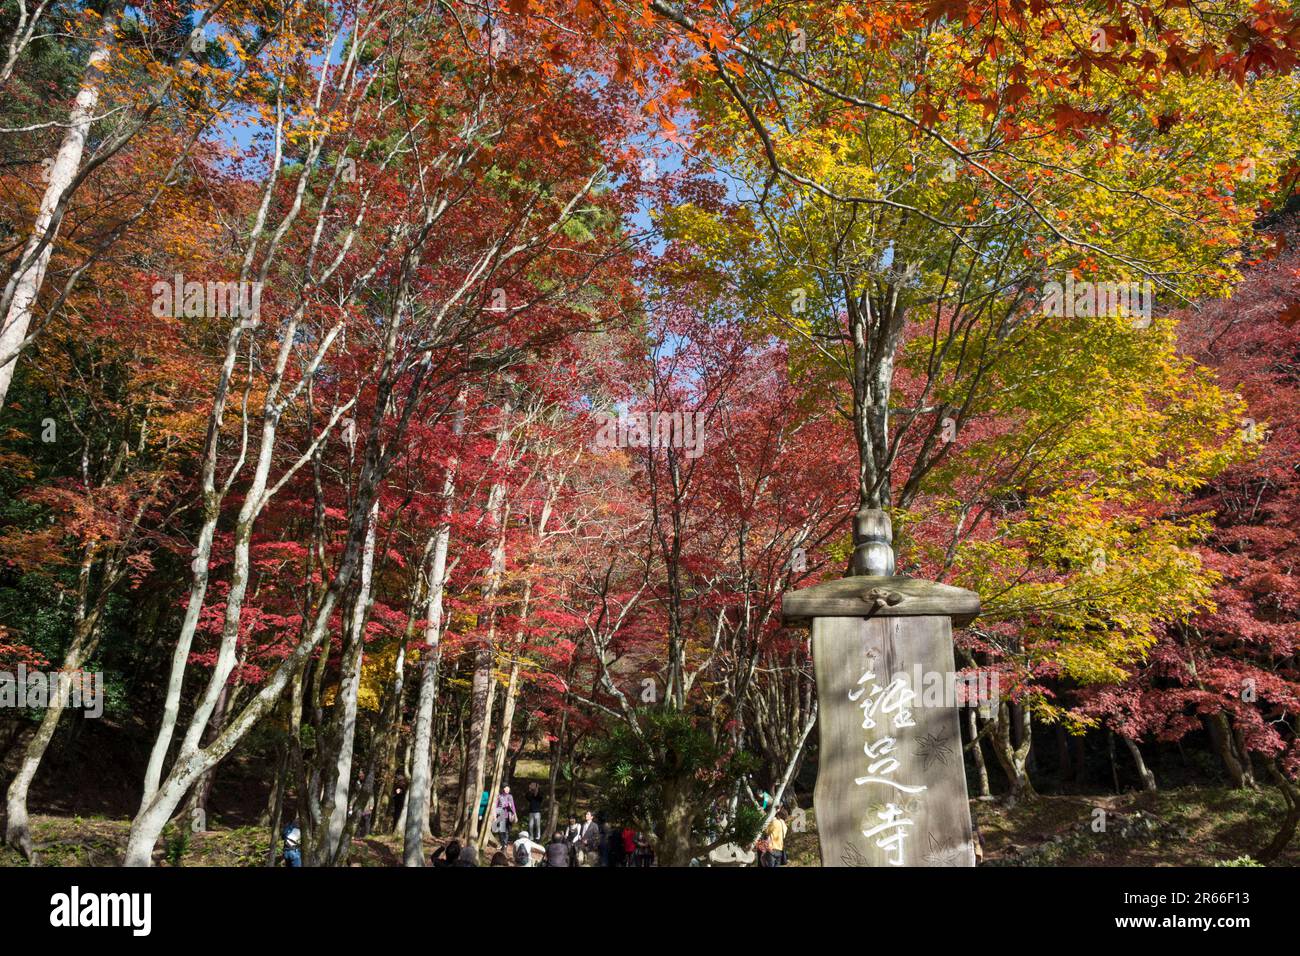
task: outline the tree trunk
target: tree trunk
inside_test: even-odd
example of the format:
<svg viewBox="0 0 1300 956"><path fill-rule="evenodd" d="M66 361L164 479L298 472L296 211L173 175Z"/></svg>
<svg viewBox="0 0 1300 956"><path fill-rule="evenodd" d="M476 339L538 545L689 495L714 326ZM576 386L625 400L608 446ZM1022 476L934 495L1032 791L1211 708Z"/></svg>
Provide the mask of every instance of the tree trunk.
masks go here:
<svg viewBox="0 0 1300 956"><path fill-rule="evenodd" d="M409 817L409 811L410 803L408 786L408 799L404 800L394 828L395 832L397 832L405 834L406 821ZM411 769L412 755L411 748L407 746L405 752L403 762L404 772L409 782L411 776Z"/></svg>
<svg viewBox="0 0 1300 956"><path fill-rule="evenodd" d="M1225 714L1220 712L1206 718L1207 727L1212 744L1221 761L1233 787L1241 789L1254 789L1256 785L1248 757L1237 751L1231 726Z"/></svg>
<svg viewBox="0 0 1300 956"><path fill-rule="evenodd" d="M1277 834L1267 847L1259 853L1258 861L1265 864L1270 864L1286 849L1300 824L1300 788L1285 775L1275 758L1268 763L1269 773L1282 796L1287 809L1282 823Z"/></svg>
<svg viewBox="0 0 1300 956"><path fill-rule="evenodd" d="M520 745L509 753L506 771L506 779L515 780L518 775L517 767L526 747L531 731L530 713L525 709L523 717L523 722L520 728Z"/></svg>
<svg viewBox="0 0 1300 956"><path fill-rule="evenodd" d="M689 778L665 781L663 792L663 830L658 857L660 865L670 867L688 867L693 856L692 839L693 809L692 802L693 789Z"/></svg>
<svg viewBox="0 0 1300 956"><path fill-rule="evenodd" d="M464 791L465 818L462 822L461 836L469 840L476 840L479 833L479 811L486 773L486 758L496 683L494 677L495 654L490 643L484 640L476 650L474 660L475 667L471 693L471 709L467 744L470 761ZM492 811L488 806L483 823L489 823L487 816Z"/></svg>
<svg viewBox="0 0 1300 956"><path fill-rule="evenodd" d="M61 218L60 199L66 209L65 192L77 176L99 98L103 75L114 42L120 7L115 4L102 18L100 32L87 62L79 90L72 106L63 138L47 172L48 180L31 233L6 284L4 299L8 302L0 326L0 405L2 409L29 328L36 300L41 288L53 249Z"/></svg>
<svg viewBox="0 0 1300 956"><path fill-rule="evenodd" d="M1149 793L1155 793L1158 789L1155 775L1147 766L1137 742L1125 736L1122 738L1134 762L1144 790Z"/></svg>
<svg viewBox="0 0 1300 956"><path fill-rule="evenodd" d="M349 584L359 562L371 503L377 490L374 473L369 467L363 471L356 509L352 515L338 571L326 589L305 636L215 741L207 748L199 748L197 738L210 715L210 710L196 713L176 759L167 776L144 800L132 823L124 859L125 866L147 866L151 864L153 849L163 829L188 789L202 772L223 759L256 723L272 710L285 690L324 641L334 609ZM218 659L218 671L223 683L233 664ZM155 754L161 743L164 753L171 731L167 730L155 743Z"/></svg>
<svg viewBox="0 0 1300 956"><path fill-rule="evenodd" d="M975 765L979 796L984 799L991 796L988 772L982 748L976 708L972 707L967 709L968 730L971 742L971 751L974 765Z"/></svg>
<svg viewBox="0 0 1300 956"><path fill-rule="evenodd" d="M467 840L477 840L479 833L479 809L486 776L486 763L496 689L495 670L495 635L496 613L494 606L505 564L505 533L509 510L504 504L505 487L497 483L489 496L489 510L498 533L482 595L484 611L489 620L486 636L479 641L474 657L469 736L470 766L465 786L466 815L462 823L462 836ZM491 805L484 814L484 824L490 824Z"/></svg>
<svg viewBox="0 0 1300 956"><path fill-rule="evenodd" d="M1242 767L1243 778L1247 787L1254 789L1258 786L1254 771L1251 753L1245 743L1244 736L1240 728L1228 722L1232 733L1232 739Z"/></svg>
<svg viewBox="0 0 1300 956"><path fill-rule="evenodd" d="M6 829L5 842L30 860L32 845L30 834L27 800L31 783L56 730L61 716L68 702L64 696L65 684L60 680L57 692L50 695L45 712L34 735L28 741L21 764L7 791ZM64 659L62 670L76 672L93 653L98 642L97 625L103 605L103 591L95 607L87 613L90 572L94 562L94 548L87 548L79 570L77 618L72 639Z"/></svg>
<svg viewBox="0 0 1300 956"><path fill-rule="evenodd" d="M565 741L567 736L568 696L566 692L559 730L551 743L551 756L548 777L547 798L548 814L543 836L548 837L554 832L558 823L559 809L557 796L559 772L563 758Z"/></svg>
<svg viewBox="0 0 1300 956"><path fill-rule="evenodd" d="M504 774L519 687L519 665L517 659L512 662L504 701L501 726L497 737L493 769L489 791L489 813L494 805L502 787L507 785ZM481 833L479 839L480 848L486 844L486 833Z"/></svg>
<svg viewBox="0 0 1300 956"><path fill-rule="evenodd" d="M335 703L334 731L331 735L337 749L333 766L327 780L326 799L322 808L322 833L317 834L316 860L317 864L334 865L343 863L347 856L344 835L348 817L349 798L356 727L359 685L364 654L364 627L369 603L377 529L379 504L377 499L370 509L357 595L352 610L340 674L340 682Z"/></svg>
<svg viewBox="0 0 1300 956"><path fill-rule="evenodd" d="M287 747L282 747L276 770L273 787L268 806L267 819L270 836L266 866L275 867L279 858L280 840L280 831L283 817L284 799L289 772L289 753Z"/></svg>
<svg viewBox="0 0 1300 956"><path fill-rule="evenodd" d="M1027 769L1028 759L1032 744L1032 736L1030 732L1031 716L1027 707L1013 707L1004 700L999 706L998 716L992 739L994 752L1008 780L1009 788L1007 803L1011 806L1020 801L1036 799L1037 794L1030 780ZM1012 741L1012 720L1018 725L1020 742L1015 745Z"/></svg>
<svg viewBox="0 0 1300 956"><path fill-rule="evenodd" d="M402 720L403 708L405 657L406 644L410 634L409 630L397 652L394 669L394 681L381 713L376 770L377 775L373 817L373 830L378 833L391 833L387 822L391 816L391 797L397 774L396 760Z"/></svg>
<svg viewBox="0 0 1300 956"><path fill-rule="evenodd" d="M214 767L203 774L195 786L190 815L190 828L192 832L207 831L207 805L215 778L216 768ZM224 727L229 701L230 688L228 683L220 694L206 738L208 744L218 736Z"/></svg>
<svg viewBox="0 0 1300 956"><path fill-rule="evenodd" d="M441 804L440 800L439 773L442 751L442 734L435 732L430 759L428 812L426 816L427 825L425 830L430 838L442 835Z"/></svg>
<svg viewBox="0 0 1300 956"><path fill-rule="evenodd" d="M493 807L501 788L507 784L504 774L519 689L520 654L524 643L524 627L528 619L532 588L531 578L525 585L520 616L520 627L512 643L511 664L503 707L502 721L496 744L495 759L489 792L489 811ZM486 834L481 834L479 840L480 848L486 844Z"/></svg>
<svg viewBox="0 0 1300 956"><path fill-rule="evenodd" d="M773 775L777 782L773 792L771 804L762 825L765 829L775 817L776 813L784 804L785 795L798 769L809 736L816 723L819 704L814 700L799 734L794 750L779 776Z"/></svg>
<svg viewBox="0 0 1300 956"><path fill-rule="evenodd" d="M458 832L466 811L465 799L469 769L469 754L466 742L466 715L463 707L457 709L456 720L455 745L454 751L458 755L457 762L456 789L457 798L452 816L453 822L453 832Z"/></svg>
<svg viewBox="0 0 1300 956"><path fill-rule="evenodd" d="M411 759L412 765L405 805L403 862L405 866L418 867L424 864L423 837L429 814L430 794L436 791L436 768L432 764L432 735L434 708L437 694L439 649L443 614L443 600L446 578L446 562L450 532L450 526L444 523L438 529L433 540L427 592L425 639L421 653L420 678ZM444 484L444 493L449 504L452 488L452 474L450 469Z"/></svg>

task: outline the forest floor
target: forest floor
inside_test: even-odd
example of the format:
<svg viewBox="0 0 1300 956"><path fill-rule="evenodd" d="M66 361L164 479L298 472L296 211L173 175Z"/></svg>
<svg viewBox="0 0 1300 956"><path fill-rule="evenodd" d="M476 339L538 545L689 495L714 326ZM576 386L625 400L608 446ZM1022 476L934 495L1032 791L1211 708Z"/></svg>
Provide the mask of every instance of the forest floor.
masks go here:
<svg viewBox="0 0 1300 956"><path fill-rule="evenodd" d="M1164 791L1153 795L1132 793L1116 796L1047 796L1009 809L995 801L973 800L971 809L984 842L984 866L1118 866L1218 866L1253 855L1271 840L1282 814L1279 798L1270 790L1252 792L1223 789L1189 788ZM119 863L129 827L128 820L95 817L37 815L31 819L38 865L110 866ZM155 858L159 865L252 867L267 864L270 836L264 827L246 826L198 833L168 832ZM379 834L354 841L350 863L355 866L400 866L401 840L397 835ZM808 830L788 835L787 846L791 866L816 866L818 861L814 812L808 811ZM1277 861L1279 865L1300 866L1300 838ZM4 849L0 851L0 866L26 865L15 851ZM444 841L437 839L426 842L429 853ZM1103 829L1098 810L1105 810Z"/></svg>
<svg viewBox="0 0 1300 956"><path fill-rule="evenodd" d="M985 866L1216 866L1253 856L1271 841L1284 814L1281 800L1271 788L1254 791L1197 787L1147 794L1047 796L1009 808L995 800L971 800L972 815L983 841ZM809 809L807 832L788 835L787 850L791 865L818 866L815 814ZM1300 841L1297 837L1275 865L1300 866Z"/></svg>
<svg viewBox="0 0 1300 956"><path fill-rule="evenodd" d="M1071 865L1076 866L1186 866L1247 865L1274 837L1285 813L1280 796L1269 786L1256 791L1199 787L1166 790L1151 794L1132 792L1121 795L1043 797L1009 810L995 801L972 800L972 813L983 839L986 865L1027 866ZM1274 862L1277 866L1300 866L1300 839L1293 839L1290 847Z"/></svg>

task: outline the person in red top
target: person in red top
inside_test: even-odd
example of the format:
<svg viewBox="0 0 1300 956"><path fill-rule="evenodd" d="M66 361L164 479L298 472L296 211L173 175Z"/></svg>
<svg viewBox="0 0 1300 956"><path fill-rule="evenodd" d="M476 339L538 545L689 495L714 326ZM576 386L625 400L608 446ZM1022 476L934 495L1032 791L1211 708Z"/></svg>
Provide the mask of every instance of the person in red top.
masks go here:
<svg viewBox="0 0 1300 956"><path fill-rule="evenodd" d="M636 832L630 827L625 827L622 832L621 836L624 852L624 866L632 866L634 854L636 849Z"/></svg>

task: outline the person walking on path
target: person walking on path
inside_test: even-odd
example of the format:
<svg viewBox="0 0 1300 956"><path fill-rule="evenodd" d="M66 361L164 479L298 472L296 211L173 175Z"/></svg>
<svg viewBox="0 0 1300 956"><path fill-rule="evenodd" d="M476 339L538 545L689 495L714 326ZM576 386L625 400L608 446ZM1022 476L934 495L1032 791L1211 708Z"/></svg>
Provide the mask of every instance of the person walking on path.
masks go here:
<svg viewBox="0 0 1300 956"><path fill-rule="evenodd" d="M510 827L518 819L515 803L509 787L504 786L497 799L492 829L497 834L501 847L505 846L510 842L509 835Z"/></svg>
<svg viewBox="0 0 1300 956"><path fill-rule="evenodd" d="M542 830L542 814L543 800L538 782L534 781L529 783L526 792L526 796L528 816L528 831L531 838L536 841L540 841L543 835Z"/></svg>

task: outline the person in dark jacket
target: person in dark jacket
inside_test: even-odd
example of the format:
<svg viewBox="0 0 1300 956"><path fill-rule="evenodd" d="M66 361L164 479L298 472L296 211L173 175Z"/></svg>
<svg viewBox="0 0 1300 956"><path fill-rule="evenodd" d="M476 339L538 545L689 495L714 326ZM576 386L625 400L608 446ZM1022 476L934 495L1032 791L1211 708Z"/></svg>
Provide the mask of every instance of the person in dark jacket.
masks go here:
<svg viewBox="0 0 1300 956"><path fill-rule="evenodd" d="M616 825L611 825L607 830L608 852L608 867L621 867L625 865L625 856L622 835L623 827Z"/></svg>
<svg viewBox="0 0 1300 956"><path fill-rule="evenodd" d="M565 839L563 833L556 831L551 842L545 847L545 866L550 867L576 867L576 859L573 845Z"/></svg>
<svg viewBox="0 0 1300 956"><path fill-rule="evenodd" d="M530 838L539 842L543 834L542 825L542 818L543 798L538 784L534 781L529 783L526 793L526 797L528 817L528 829Z"/></svg>
<svg viewBox="0 0 1300 956"><path fill-rule="evenodd" d="M599 828L599 867L610 867L610 828L602 813L596 817Z"/></svg>
<svg viewBox="0 0 1300 956"><path fill-rule="evenodd" d="M458 840L452 839L445 845L434 851L431 857L431 867L449 867L455 865L459 858L461 846Z"/></svg>
<svg viewBox="0 0 1300 956"><path fill-rule="evenodd" d="M596 865L600 845L601 835L599 826L596 822L592 812L586 811L582 825L580 824L579 836L575 844L578 856L579 865L587 867Z"/></svg>

